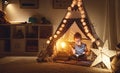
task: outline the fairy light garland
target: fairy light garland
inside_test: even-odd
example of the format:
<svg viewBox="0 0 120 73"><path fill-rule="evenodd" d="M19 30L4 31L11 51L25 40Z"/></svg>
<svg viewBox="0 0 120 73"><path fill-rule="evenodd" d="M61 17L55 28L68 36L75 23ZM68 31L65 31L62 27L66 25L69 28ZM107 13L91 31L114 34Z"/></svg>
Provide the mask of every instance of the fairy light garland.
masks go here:
<svg viewBox="0 0 120 73"><path fill-rule="evenodd" d="M86 20L85 22L86 16L85 11L83 7L83 3L82 0L73 0L71 6L67 8L68 11L65 17L65 19L61 22L63 23L54 35L54 36L52 37L57 38L57 34L58 36L62 31L65 26L66 22L67 24L67 19L71 16L71 12L74 6L77 5L78 7L78 9L81 15L81 20L79 21L81 21L86 34L87 34L87 35L91 40L91 42L95 42L95 40L98 46L100 43L101 42L97 41L96 40L93 36L89 31L88 27L86 26L87 24ZM48 45L49 41L51 41L50 38L47 43Z"/></svg>

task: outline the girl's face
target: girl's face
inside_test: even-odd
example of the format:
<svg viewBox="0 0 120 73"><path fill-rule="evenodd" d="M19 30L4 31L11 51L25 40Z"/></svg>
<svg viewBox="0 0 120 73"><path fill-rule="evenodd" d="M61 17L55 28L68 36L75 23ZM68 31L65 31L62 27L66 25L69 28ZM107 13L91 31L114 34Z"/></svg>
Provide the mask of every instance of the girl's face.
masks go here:
<svg viewBox="0 0 120 73"><path fill-rule="evenodd" d="M75 40L75 44L77 45L81 45L81 40L82 39L78 38L73 39Z"/></svg>

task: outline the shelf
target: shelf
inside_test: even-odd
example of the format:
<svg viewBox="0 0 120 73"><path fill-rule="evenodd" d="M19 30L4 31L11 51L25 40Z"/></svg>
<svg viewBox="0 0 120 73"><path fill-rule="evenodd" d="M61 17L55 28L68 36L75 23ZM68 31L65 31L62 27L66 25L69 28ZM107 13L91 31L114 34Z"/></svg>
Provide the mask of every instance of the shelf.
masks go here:
<svg viewBox="0 0 120 73"><path fill-rule="evenodd" d="M38 38L38 26L26 26L26 38Z"/></svg>
<svg viewBox="0 0 120 73"><path fill-rule="evenodd" d="M0 38L10 38L10 26L8 26L0 25Z"/></svg>
<svg viewBox="0 0 120 73"><path fill-rule="evenodd" d="M50 37L52 34L53 30L51 29L53 29L52 26L40 26L39 34L40 34L39 38L45 39Z"/></svg>
<svg viewBox="0 0 120 73"><path fill-rule="evenodd" d="M6 55L6 52L10 52L10 54L29 54L27 53L31 54L36 53L41 50L45 49L47 46L46 41L52 34L53 30L53 26L50 24L33 24L28 23L24 24L16 24L4 25L0 25L0 52L4 53L4 51Z"/></svg>
<svg viewBox="0 0 120 73"><path fill-rule="evenodd" d="M25 34L25 30L24 26L19 26L21 25L17 26L12 26L12 33L13 31L12 38L15 39L23 39Z"/></svg>
<svg viewBox="0 0 120 73"><path fill-rule="evenodd" d="M27 40L26 43L26 52L38 52L38 40Z"/></svg>

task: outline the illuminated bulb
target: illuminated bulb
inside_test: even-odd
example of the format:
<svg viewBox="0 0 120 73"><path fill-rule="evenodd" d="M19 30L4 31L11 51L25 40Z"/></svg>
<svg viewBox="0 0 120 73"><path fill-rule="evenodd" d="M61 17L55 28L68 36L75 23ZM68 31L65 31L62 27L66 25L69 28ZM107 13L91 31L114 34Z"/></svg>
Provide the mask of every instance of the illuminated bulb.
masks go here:
<svg viewBox="0 0 120 73"><path fill-rule="evenodd" d="M86 29L89 27L85 26L82 28Z"/></svg>
<svg viewBox="0 0 120 73"><path fill-rule="evenodd" d="M71 14L71 12L68 12L65 18L69 18Z"/></svg>
<svg viewBox="0 0 120 73"><path fill-rule="evenodd" d="M92 41L93 37L93 36L90 34L89 36Z"/></svg>
<svg viewBox="0 0 120 73"><path fill-rule="evenodd" d="M61 27L65 27L65 24L62 24Z"/></svg>
<svg viewBox="0 0 120 73"><path fill-rule="evenodd" d="M99 40L98 42L97 40L96 43L99 47L100 43Z"/></svg>
<svg viewBox="0 0 120 73"><path fill-rule="evenodd" d="M85 32L88 33L90 31L87 29L85 29Z"/></svg>
<svg viewBox="0 0 120 73"><path fill-rule="evenodd" d="M60 34L60 31L55 32L58 34Z"/></svg>
<svg viewBox="0 0 120 73"><path fill-rule="evenodd" d="M84 13L83 15L82 13L81 18L85 18L86 17Z"/></svg>
<svg viewBox="0 0 120 73"><path fill-rule="evenodd" d="M84 22L84 19L81 19L81 22Z"/></svg>
<svg viewBox="0 0 120 73"><path fill-rule="evenodd" d="M68 20L63 20L63 23L66 23L67 21Z"/></svg>
<svg viewBox="0 0 120 73"><path fill-rule="evenodd" d="M95 42L95 38L90 39L93 41L91 42Z"/></svg>
<svg viewBox="0 0 120 73"><path fill-rule="evenodd" d="M90 33L86 33L88 34L86 35L90 37L92 35Z"/></svg>
<svg viewBox="0 0 120 73"><path fill-rule="evenodd" d="M48 38L51 40L52 40L52 37Z"/></svg>
<svg viewBox="0 0 120 73"><path fill-rule="evenodd" d="M83 0L78 0L80 2Z"/></svg>
<svg viewBox="0 0 120 73"><path fill-rule="evenodd" d="M75 0L71 3L75 5L76 4L76 0Z"/></svg>
<svg viewBox="0 0 120 73"><path fill-rule="evenodd" d="M82 2L78 2L78 6L79 8L82 4Z"/></svg>
<svg viewBox="0 0 120 73"><path fill-rule="evenodd" d="M83 8L81 7L79 7L80 12Z"/></svg>
<svg viewBox="0 0 120 73"><path fill-rule="evenodd" d="M74 4L71 4L71 7L74 7Z"/></svg>
<svg viewBox="0 0 120 73"><path fill-rule="evenodd" d="M57 35L54 35L54 38L57 38Z"/></svg>
<svg viewBox="0 0 120 73"><path fill-rule="evenodd" d="M46 43L49 44L50 42L48 39Z"/></svg>
<svg viewBox="0 0 120 73"><path fill-rule="evenodd" d="M6 4L10 3L6 0L4 2L4 4L8 5Z"/></svg>
<svg viewBox="0 0 120 73"><path fill-rule="evenodd" d="M65 48L66 44L65 42L61 42L61 47L64 48Z"/></svg>
<svg viewBox="0 0 120 73"><path fill-rule="evenodd" d="M62 27L58 29L61 31L64 29Z"/></svg>
<svg viewBox="0 0 120 73"><path fill-rule="evenodd" d="M83 10L81 10L80 13L83 14L86 12Z"/></svg>
<svg viewBox="0 0 120 73"><path fill-rule="evenodd" d="M71 11L71 7L68 7L68 11Z"/></svg>
<svg viewBox="0 0 120 73"><path fill-rule="evenodd" d="M86 24L86 22L82 22L83 26L87 25Z"/></svg>

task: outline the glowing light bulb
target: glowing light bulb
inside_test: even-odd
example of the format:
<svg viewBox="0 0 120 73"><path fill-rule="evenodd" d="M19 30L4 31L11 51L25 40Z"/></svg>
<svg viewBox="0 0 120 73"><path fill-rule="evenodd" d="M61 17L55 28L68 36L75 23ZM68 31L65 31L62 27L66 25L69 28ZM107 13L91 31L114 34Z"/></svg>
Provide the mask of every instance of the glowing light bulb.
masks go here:
<svg viewBox="0 0 120 73"><path fill-rule="evenodd" d="M57 35L54 35L54 38L57 38Z"/></svg>
<svg viewBox="0 0 120 73"><path fill-rule="evenodd" d="M88 33L90 31L87 29L85 29L85 32Z"/></svg>
<svg viewBox="0 0 120 73"><path fill-rule="evenodd" d="M61 31L64 29L61 27L58 29Z"/></svg>
<svg viewBox="0 0 120 73"><path fill-rule="evenodd" d="M97 39L96 43L99 47L100 43Z"/></svg>
<svg viewBox="0 0 120 73"><path fill-rule="evenodd" d="M61 27L65 27L65 24L62 24Z"/></svg>
<svg viewBox="0 0 120 73"><path fill-rule="evenodd" d="M66 18L66 19L70 17L71 13L72 12L68 12L65 18Z"/></svg>
<svg viewBox="0 0 120 73"><path fill-rule="evenodd" d="M86 22L82 22L83 26L86 26Z"/></svg>
<svg viewBox="0 0 120 73"><path fill-rule="evenodd" d="M80 12L83 8L81 7L79 7Z"/></svg>
<svg viewBox="0 0 120 73"><path fill-rule="evenodd" d="M58 34L60 34L60 31L55 32Z"/></svg>
<svg viewBox="0 0 120 73"><path fill-rule="evenodd" d="M46 43L49 44L50 42L48 39Z"/></svg>
<svg viewBox="0 0 120 73"><path fill-rule="evenodd" d="M68 21L64 19L63 22L64 23L66 23Z"/></svg>
<svg viewBox="0 0 120 73"><path fill-rule="evenodd" d="M95 42L95 38L90 39L93 41L91 42Z"/></svg>
<svg viewBox="0 0 120 73"><path fill-rule="evenodd" d="M81 14L85 14L85 11L83 10L80 11Z"/></svg>
<svg viewBox="0 0 120 73"><path fill-rule="evenodd" d="M78 6L79 8L82 4L82 2L78 2Z"/></svg>
<svg viewBox="0 0 120 73"><path fill-rule="evenodd" d="M81 18L85 18L86 17L84 13L83 15L82 13Z"/></svg>
<svg viewBox="0 0 120 73"><path fill-rule="evenodd" d="M84 19L82 17L81 22L84 22Z"/></svg>
<svg viewBox="0 0 120 73"><path fill-rule="evenodd" d="M68 7L68 11L71 11L72 10L71 7Z"/></svg>
<svg viewBox="0 0 120 73"><path fill-rule="evenodd" d="M48 38L51 40L52 40L52 37Z"/></svg>

